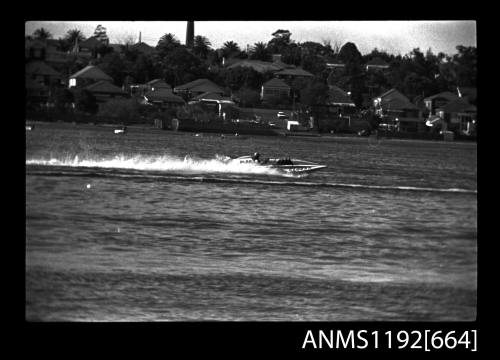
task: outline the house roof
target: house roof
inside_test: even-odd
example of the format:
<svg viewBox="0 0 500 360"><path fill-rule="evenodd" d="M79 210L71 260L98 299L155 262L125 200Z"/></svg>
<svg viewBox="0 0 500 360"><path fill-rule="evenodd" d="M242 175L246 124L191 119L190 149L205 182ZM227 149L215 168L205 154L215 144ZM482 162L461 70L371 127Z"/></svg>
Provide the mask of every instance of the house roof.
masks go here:
<svg viewBox="0 0 500 360"><path fill-rule="evenodd" d="M123 48L123 45L121 44L109 44L108 46L112 48L115 53L121 53Z"/></svg>
<svg viewBox="0 0 500 360"><path fill-rule="evenodd" d="M278 72L274 75L295 76L300 76L309 77L313 77L314 75L309 72L304 70L301 68L296 68L292 69L286 69Z"/></svg>
<svg viewBox="0 0 500 360"><path fill-rule="evenodd" d="M39 39L33 39L25 38L25 49L32 48L45 48L46 46L46 42Z"/></svg>
<svg viewBox="0 0 500 360"><path fill-rule="evenodd" d="M477 98L477 88L471 87L459 87L459 90L462 96L462 97L466 97L470 102L475 102Z"/></svg>
<svg viewBox="0 0 500 360"><path fill-rule="evenodd" d="M410 101L407 97L397 90L393 88L386 92L376 97L375 99L380 98L382 107L393 110L402 109L408 110L409 109L415 110L419 108Z"/></svg>
<svg viewBox="0 0 500 360"><path fill-rule="evenodd" d="M247 59L243 60L237 61L226 67L230 69L238 67L248 67L252 68L257 71L263 73L269 71L279 71L283 69L284 69L284 67L276 63L257 60L251 60Z"/></svg>
<svg viewBox="0 0 500 360"><path fill-rule="evenodd" d="M145 85L156 88L165 88L170 89L172 88L170 84L166 83L163 79L155 79L146 83Z"/></svg>
<svg viewBox="0 0 500 360"><path fill-rule="evenodd" d="M449 91L445 91L440 93L439 93L429 97L427 97L423 100L426 101L433 100L439 98L445 99L449 101L455 100L459 98L458 95L455 94Z"/></svg>
<svg viewBox="0 0 500 360"><path fill-rule="evenodd" d="M199 95L193 98L193 100L209 99L212 100L221 100L225 99L220 93L210 92L206 92L204 93Z"/></svg>
<svg viewBox="0 0 500 360"><path fill-rule="evenodd" d="M90 65L86 67L70 76L70 78L80 78L84 79L101 80L113 81L113 80L110 76L106 74L100 69L96 66Z"/></svg>
<svg viewBox="0 0 500 360"><path fill-rule="evenodd" d="M406 100L399 98L396 98L383 102L383 107L387 109L388 110L418 110L419 108L408 100Z"/></svg>
<svg viewBox="0 0 500 360"><path fill-rule="evenodd" d="M38 90L47 89L48 87L41 83L30 78L26 78L25 81L25 85L26 89L33 90Z"/></svg>
<svg viewBox="0 0 500 360"><path fill-rule="evenodd" d="M26 74L33 74L46 76L61 77L61 74L57 71L55 70L44 62L42 61L34 61L27 64L26 65Z"/></svg>
<svg viewBox="0 0 500 360"><path fill-rule="evenodd" d="M85 48L95 48L103 44L100 40L96 39L98 38L93 36L79 43L79 46Z"/></svg>
<svg viewBox="0 0 500 360"><path fill-rule="evenodd" d="M118 94L124 95L127 93L117 86L107 81L103 80L102 80L98 82L90 85L86 87L86 89L94 93L99 93Z"/></svg>
<svg viewBox="0 0 500 360"><path fill-rule="evenodd" d="M330 68L339 67L345 67L345 63L339 60L331 60L326 62L326 66Z"/></svg>
<svg viewBox="0 0 500 360"><path fill-rule="evenodd" d="M367 62L366 66L372 66L389 67L389 64L385 61L379 57L376 57Z"/></svg>
<svg viewBox="0 0 500 360"><path fill-rule="evenodd" d="M144 96L148 101L155 102L159 101L164 102L169 102L184 103L184 100L180 97L174 94L173 94L172 90L164 88L160 88L158 89L153 91L151 90L147 91L144 95Z"/></svg>
<svg viewBox="0 0 500 360"><path fill-rule="evenodd" d="M220 87L211 81L207 79L198 79L191 82L178 86L173 89L176 91L187 91L203 93L208 92L214 92L223 94L224 90Z"/></svg>
<svg viewBox="0 0 500 360"><path fill-rule="evenodd" d="M345 91L338 87L333 85L329 85L328 98L328 102L333 105L340 105L355 106L354 102L353 102L349 96Z"/></svg>
<svg viewBox="0 0 500 360"><path fill-rule="evenodd" d="M403 96L406 98L404 95L394 88L391 89L376 97L377 98L382 98L382 99L387 97L398 96Z"/></svg>
<svg viewBox="0 0 500 360"><path fill-rule="evenodd" d="M134 44L130 47L131 49L136 50L142 53L148 54L154 52L155 52L155 48L143 42L142 42Z"/></svg>
<svg viewBox="0 0 500 360"><path fill-rule="evenodd" d="M287 89L291 89L289 85L284 81L280 79L276 78L274 78L266 82L261 86L266 87L270 87Z"/></svg>
<svg viewBox="0 0 500 360"><path fill-rule="evenodd" d="M452 101L439 109L443 111L446 113L454 113L473 112L477 111L477 107L471 104L470 104L466 98L459 98L457 99Z"/></svg>

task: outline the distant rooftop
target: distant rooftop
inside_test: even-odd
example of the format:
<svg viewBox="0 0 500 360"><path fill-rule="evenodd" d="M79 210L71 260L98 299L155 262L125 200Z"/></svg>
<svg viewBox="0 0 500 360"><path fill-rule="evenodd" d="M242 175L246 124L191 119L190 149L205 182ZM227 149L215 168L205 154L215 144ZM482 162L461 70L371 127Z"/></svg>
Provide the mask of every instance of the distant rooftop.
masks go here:
<svg viewBox="0 0 500 360"><path fill-rule="evenodd" d="M268 87L281 88L290 89L290 87L286 82L281 79L275 78L273 78L263 84L263 87Z"/></svg>
<svg viewBox="0 0 500 360"><path fill-rule="evenodd" d="M233 62L226 68L233 69L239 67L249 67L261 73L269 71L276 72L285 68L279 64L264 61L244 59L245 60L241 60Z"/></svg>
<svg viewBox="0 0 500 360"><path fill-rule="evenodd" d="M470 104L466 98L457 98L457 99L450 102L441 108L439 109L447 113L459 113L472 112L476 112L477 110L476 106Z"/></svg>
<svg viewBox="0 0 500 360"><path fill-rule="evenodd" d="M57 71L55 70L44 62L42 61L33 61L26 64L26 69L25 67L26 74L33 74L45 76L59 77L62 75Z"/></svg>
<svg viewBox="0 0 500 360"><path fill-rule="evenodd" d="M100 93L117 94L124 95L127 93L126 92L122 90L122 89L106 80L102 80L98 82L90 85L86 87L86 89L92 92Z"/></svg>
<svg viewBox="0 0 500 360"><path fill-rule="evenodd" d="M379 57L376 57L372 59L365 65L369 66L380 67L389 67L389 64L384 60Z"/></svg>
<svg viewBox="0 0 500 360"><path fill-rule="evenodd" d="M147 91L144 95L144 96L148 101L155 102L167 102L184 103L184 100L180 97L174 94L173 94L172 90L164 88L160 88L158 89L153 91L151 90Z"/></svg>
<svg viewBox="0 0 500 360"><path fill-rule="evenodd" d="M345 91L338 87L330 84L329 89L328 95L328 99L327 101L332 105L334 105L355 106L354 102L353 102L349 96Z"/></svg>
<svg viewBox="0 0 500 360"><path fill-rule="evenodd" d="M287 69L280 71L275 74L277 76L283 75L284 76L298 76L307 77L311 77L315 76L311 73L301 68L295 68L293 69Z"/></svg>
<svg viewBox="0 0 500 360"><path fill-rule="evenodd" d="M92 65L88 65L88 66L70 76L70 78L80 78L85 79L100 80L113 81L113 79L99 68L96 66Z"/></svg>
<svg viewBox="0 0 500 360"><path fill-rule="evenodd" d="M173 89L176 91L188 91L200 93L210 92L214 92L223 94L224 90L216 84L211 81L207 79L198 79L191 82L178 86Z"/></svg>
<svg viewBox="0 0 500 360"><path fill-rule="evenodd" d="M165 88L170 89L172 88L170 84L166 83L163 79L155 79L146 83L146 85L150 85L148 86L160 89L158 88Z"/></svg>
<svg viewBox="0 0 500 360"><path fill-rule="evenodd" d="M455 100L459 98L456 94L449 91L445 91L425 98L424 101L427 101L436 99L440 98L441 99L445 99L450 101Z"/></svg>

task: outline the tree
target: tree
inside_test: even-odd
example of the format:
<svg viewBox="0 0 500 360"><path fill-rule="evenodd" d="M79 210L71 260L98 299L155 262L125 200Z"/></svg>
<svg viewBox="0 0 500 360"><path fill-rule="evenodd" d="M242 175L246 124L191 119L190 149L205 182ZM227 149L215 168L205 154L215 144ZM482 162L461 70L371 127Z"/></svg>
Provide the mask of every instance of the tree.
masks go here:
<svg viewBox="0 0 500 360"><path fill-rule="evenodd" d="M245 67L237 67L230 69L224 69L220 75L223 81L225 86L229 87L232 90L237 90L242 87L246 87L254 89L258 89L263 82L263 78L262 74L251 68Z"/></svg>
<svg viewBox="0 0 500 360"><path fill-rule="evenodd" d="M101 25L98 25L95 30L93 36L95 37L105 45L108 45L109 43L109 39L107 35L107 29Z"/></svg>
<svg viewBox="0 0 500 360"><path fill-rule="evenodd" d="M181 44L179 40L173 34L169 33L167 33L162 36L158 42L156 48L161 56L165 56L171 51L181 46Z"/></svg>
<svg viewBox="0 0 500 360"><path fill-rule="evenodd" d="M161 73L160 69L156 66L154 66L153 62L151 57L144 54L139 53L135 61L130 62L131 66L130 67L130 73L134 80L140 83L144 83L154 79L160 77Z"/></svg>
<svg viewBox="0 0 500 360"><path fill-rule="evenodd" d="M203 59L206 59L208 54L210 50L211 42L206 37L199 35L198 35L194 37L193 53Z"/></svg>
<svg viewBox="0 0 500 360"><path fill-rule="evenodd" d="M453 63L455 67L456 79L457 86L465 86L474 87L476 86L477 72L477 47L467 47L460 45L456 47L458 54L453 55Z"/></svg>
<svg viewBox="0 0 500 360"><path fill-rule="evenodd" d="M346 68L350 63L352 63L360 64L362 61L362 56L355 44L351 42L348 42L342 46L339 51L338 56L339 59L346 64Z"/></svg>
<svg viewBox="0 0 500 360"><path fill-rule="evenodd" d="M35 39L42 40L46 40L52 38L53 36L49 31L42 27L43 28L36 29L33 33L34 40Z"/></svg>
<svg viewBox="0 0 500 360"><path fill-rule="evenodd" d="M253 107L260 103L260 96L259 92L253 89L247 87L243 87L238 91L237 96L239 99L240 105L244 107Z"/></svg>
<svg viewBox="0 0 500 360"><path fill-rule="evenodd" d="M139 104L136 99L132 98L130 99L112 99L100 105L98 115L105 116L114 117L125 120L132 120L139 117Z"/></svg>
<svg viewBox="0 0 500 360"><path fill-rule="evenodd" d="M304 87L300 91L300 95L301 103L307 107L311 107L315 105L324 105L327 99L329 88L325 83L318 81L313 79Z"/></svg>
<svg viewBox="0 0 500 360"><path fill-rule="evenodd" d="M77 29L71 29L73 30L68 30L65 36L62 40L63 50L70 50L75 46L77 42L79 43L85 40L85 37L81 31Z"/></svg>
<svg viewBox="0 0 500 360"><path fill-rule="evenodd" d="M71 91L65 88L61 88L59 87L54 89L51 96L51 101L52 103L53 101L55 110L59 112L65 112L68 107L74 100L74 99L73 95Z"/></svg>
<svg viewBox="0 0 500 360"><path fill-rule="evenodd" d="M162 76L166 81L174 86L188 82L207 75L207 70L199 58L194 55L183 46L178 46L170 51L162 60Z"/></svg>
<svg viewBox="0 0 500 360"><path fill-rule="evenodd" d="M283 53L283 50L291 44L291 32L288 30L279 29L272 33L273 38L268 42L267 46L268 50L272 53Z"/></svg>
<svg viewBox="0 0 500 360"><path fill-rule="evenodd" d="M255 45L251 48L250 55L250 59L254 60L269 61L271 60L271 55L267 48L266 44L262 42L258 42L254 44Z"/></svg>
<svg viewBox="0 0 500 360"><path fill-rule="evenodd" d="M234 57L238 56L240 54L241 50L239 46L236 42L232 41L228 41L223 44L222 51L222 55L227 58Z"/></svg>
<svg viewBox="0 0 500 360"><path fill-rule="evenodd" d="M76 110L85 113L95 114L98 109L97 101L91 92L86 89L77 89L74 94L74 98Z"/></svg>
<svg viewBox="0 0 500 360"><path fill-rule="evenodd" d="M101 63L97 66L107 74L112 77L114 81L118 86L122 85L125 78L128 73L128 67L126 63L119 54L112 52L107 54L101 59Z"/></svg>

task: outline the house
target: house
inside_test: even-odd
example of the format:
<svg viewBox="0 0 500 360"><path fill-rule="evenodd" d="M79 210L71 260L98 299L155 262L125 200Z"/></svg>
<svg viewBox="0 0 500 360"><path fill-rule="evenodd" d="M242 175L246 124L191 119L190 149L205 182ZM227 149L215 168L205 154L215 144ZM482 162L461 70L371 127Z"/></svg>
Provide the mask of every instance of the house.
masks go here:
<svg viewBox="0 0 500 360"><path fill-rule="evenodd" d="M436 109L442 107L450 102L455 100L459 98L456 94L446 91L434 95L429 97L424 98L425 106L429 113L428 118L433 117L436 113Z"/></svg>
<svg viewBox="0 0 500 360"><path fill-rule="evenodd" d="M274 74L276 78L287 80L288 82L292 81L297 78L311 78L315 76L310 72L306 71L299 67L291 69L286 69L279 71Z"/></svg>
<svg viewBox="0 0 500 360"><path fill-rule="evenodd" d="M131 95L137 95L142 96L146 93L145 92L150 90L154 91L160 89L165 89L172 90L172 89L171 85L167 83L162 79L154 79L144 84L140 84L130 85L130 91Z"/></svg>
<svg viewBox="0 0 500 360"><path fill-rule="evenodd" d="M130 50L136 51L146 55L152 54L152 53L156 52L156 49L153 47L143 42L139 42L139 43L134 44L129 47Z"/></svg>
<svg viewBox="0 0 500 360"><path fill-rule="evenodd" d="M34 40L26 38L25 41L25 59L28 60L38 60L43 61L45 60L46 52L46 42L41 40L35 39Z"/></svg>
<svg viewBox="0 0 500 360"><path fill-rule="evenodd" d="M261 92L261 100L268 100L272 98L277 98L281 99L290 97L291 88L283 79L273 78L262 85Z"/></svg>
<svg viewBox="0 0 500 360"><path fill-rule="evenodd" d="M467 98L467 99L471 104L475 105L477 101L477 89L473 87L457 87L457 92L459 97Z"/></svg>
<svg viewBox="0 0 500 360"><path fill-rule="evenodd" d="M25 59L28 61L42 61L54 68L62 70L69 59L71 55L64 51L60 51L60 48L58 40L49 39L45 40L31 39L25 39Z"/></svg>
<svg viewBox="0 0 500 360"><path fill-rule="evenodd" d="M329 85L329 88L327 100L327 104L332 106L345 107L355 107L354 103L351 99L348 93L338 87L333 85Z"/></svg>
<svg viewBox="0 0 500 360"><path fill-rule="evenodd" d="M32 106L38 106L41 104L46 103L49 97L50 93L50 88L44 84L37 81L29 77L26 77L25 82L26 99L26 103L27 107Z"/></svg>
<svg viewBox="0 0 500 360"><path fill-rule="evenodd" d="M224 109L230 106L235 106L234 101L229 97L225 97L218 93L212 92L207 92L197 96L193 98L190 104L195 103L201 103L209 108L211 108L217 113L219 117L224 117Z"/></svg>
<svg viewBox="0 0 500 360"><path fill-rule="evenodd" d="M366 71L372 71L385 70L389 68L390 67L388 63L379 57L375 57L366 64Z"/></svg>
<svg viewBox="0 0 500 360"><path fill-rule="evenodd" d="M225 97L220 94L221 93L211 92L207 92L202 94L201 94L192 98L193 101L203 101L207 102L210 101L222 102L231 103L235 104L234 103L230 97Z"/></svg>
<svg viewBox="0 0 500 360"><path fill-rule="evenodd" d="M341 70L345 68L345 65L342 61L338 60L334 60L326 62L326 66L328 69L335 70L341 69Z"/></svg>
<svg viewBox="0 0 500 360"><path fill-rule="evenodd" d="M143 96L143 103L148 104L153 104L158 106L163 109L169 107L173 107L185 104L185 101L181 97L174 94L171 89L167 88L155 88L146 91Z"/></svg>
<svg viewBox="0 0 500 360"><path fill-rule="evenodd" d="M213 92L218 94L223 95L225 91L220 87L218 85L207 79L198 79L191 82L178 86L174 88L173 92L182 96L189 99L198 95L208 92Z"/></svg>
<svg viewBox="0 0 500 360"><path fill-rule="evenodd" d="M81 70L73 74L69 78L69 88L74 87L86 86L103 80L111 83L113 80L110 76L104 73L101 69L93 65L89 65Z"/></svg>
<svg viewBox="0 0 500 360"><path fill-rule="evenodd" d="M25 78L26 102L32 104L38 104L45 103L48 101L51 91L54 87L61 86L62 75L57 71L43 61L35 60L26 64L25 69Z"/></svg>
<svg viewBox="0 0 500 360"><path fill-rule="evenodd" d="M438 117L443 120L442 127L443 131L448 130L456 131L468 134L474 133L477 122L477 110L476 106L470 103L467 98L458 98L437 109Z"/></svg>
<svg viewBox="0 0 500 360"><path fill-rule="evenodd" d="M43 61L35 60L37 61L32 61L26 64L25 69L25 73L26 77L34 81L42 84L48 86L58 84L60 84L62 77L61 73L55 70L50 66Z"/></svg>
<svg viewBox="0 0 500 360"><path fill-rule="evenodd" d="M110 99L114 98L119 97L123 98L128 97L128 94L120 88L110 82L106 80L102 80L95 83L89 85L84 88L93 94L98 102L104 102Z"/></svg>
<svg viewBox="0 0 500 360"><path fill-rule="evenodd" d="M277 66L283 69L290 69L295 68L295 66L290 64L284 63L282 60L282 54L273 54L272 57L272 61L273 65Z"/></svg>
<svg viewBox="0 0 500 360"><path fill-rule="evenodd" d="M227 66L228 69L233 69L239 67L246 67L251 68L256 71L260 73L271 72L275 72L280 71L284 69L282 66L271 62L256 60L245 59L243 60L239 60Z"/></svg>
<svg viewBox="0 0 500 360"><path fill-rule="evenodd" d="M422 132L427 130L425 120L426 119L422 118L420 109L415 105L409 101L407 97L395 89L390 89L390 90L373 99L373 105L375 109L375 113L382 119L383 124L386 124L390 127L394 126L398 131L417 132Z"/></svg>
<svg viewBox="0 0 500 360"><path fill-rule="evenodd" d="M88 57L97 57L97 49L102 46L104 45L104 43L100 41L97 37L93 36L81 42L76 45L74 50L79 56Z"/></svg>
<svg viewBox="0 0 500 360"><path fill-rule="evenodd" d="M157 89L167 89L171 90L172 89L171 85L167 83L162 79L154 79L144 84L149 87L149 89L153 90L153 91Z"/></svg>

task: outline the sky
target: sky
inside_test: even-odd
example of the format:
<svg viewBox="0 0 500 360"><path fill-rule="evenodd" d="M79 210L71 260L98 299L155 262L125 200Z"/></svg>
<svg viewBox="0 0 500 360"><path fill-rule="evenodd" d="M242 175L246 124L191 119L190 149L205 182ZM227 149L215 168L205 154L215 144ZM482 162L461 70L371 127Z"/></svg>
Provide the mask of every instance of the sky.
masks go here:
<svg viewBox="0 0 500 360"><path fill-rule="evenodd" d="M405 55L417 47L424 51L430 48L434 54L441 52L451 55L456 54L456 45L477 46L476 33L476 22L472 20L462 20L458 21L195 21L195 35L202 35L208 38L214 48L221 48L226 41L234 41L243 49L257 42L268 42L272 37L272 33L279 29L290 30L292 40L298 42L312 41L322 43L329 40L332 45L342 45L347 42L353 42L362 54L368 53L375 48L391 53ZM25 35L30 35L37 29L44 26L56 39L65 35L67 31L75 28L81 30L86 37L92 36L97 25L102 24L106 29L111 43L123 43L129 38L138 41L140 31L142 41L154 47L163 34L172 33L183 43L185 43L186 21L27 21L25 25Z"/></svg>

